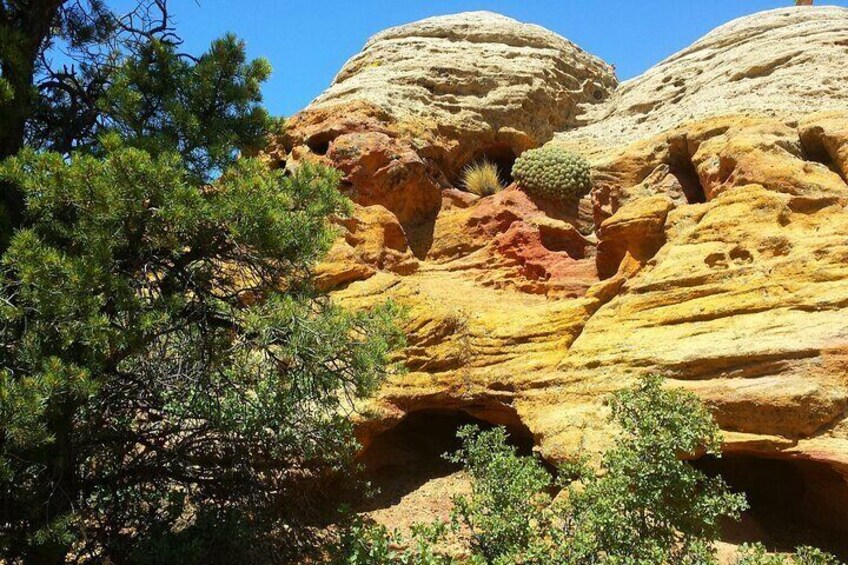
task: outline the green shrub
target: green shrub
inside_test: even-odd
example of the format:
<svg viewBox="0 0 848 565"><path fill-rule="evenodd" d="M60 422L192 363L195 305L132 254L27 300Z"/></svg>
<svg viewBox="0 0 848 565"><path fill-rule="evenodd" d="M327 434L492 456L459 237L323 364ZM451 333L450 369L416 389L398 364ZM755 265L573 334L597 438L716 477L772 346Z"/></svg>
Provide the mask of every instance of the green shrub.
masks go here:
<svg viewBox="0 0 848 565"><path fill-rule="evenodd" d="M494 194L500 191L504 188L501 182L497 165L486 159L466 166L463 170L462 175L462 186L467 191L482 197Z"/></svg>
<svg viewBox="0 0 848 565"><path fill-rule="evenodd" d="M485 563L533 563L532 556L549 553L551 548L545 534L553 528L552 515L549 510L552 500L549 490L553 485L553 478L537 458L519 456L515 447L508 445L506 432L502 427L482 432L475 426L467 426L460 429L458 436L462 441L462 449L446 457L453 462L462 464L472 481L471 497L457 497L454 501L454 523L470 532L472 554L483 558Z"/></svg>
<svg viewBox="0 0 848 565"><path fill-rule="evenodd" d="M722 479L707 477L679 455L704 451L718 456L720 446L719 429L702 403L693 394L663 388L662 378L648 376L633 390L620 391L611 400L612 417L623 433L602 459L602 473L592 473L583 462L560 469L560 479L580 478L554 500L552 494L554 480L537 458L520 456L507 443L507 434L501 427L482 432L470 426L459 431L464 446L448 459L462 464L473 482L470 497L456 497L451 529L437 523L423 527L430 537L417 533L409 540L378 526L357 527L347 531L345 557L338 562L347 564L392 565L443 563L549 565L715 565L720 519L737 516L746 506L744 495L731 493ZM736 565L839 565L836 559L814 548L800 548L794 556L769 555L761 545L743 546ZM426 544L447 541L465 543L468 560L450 560ZM426 561L421 556L440 561Z"/></svg>
<svg viewBox="0 0 848 565"><path fill-rule="evenodd" d="M570 200L579 199L591 190L591 169L585 158L567 151L561 147L554 145L548 145L540 148L525 151L516 161L512 169L513 178L530 194L558 200Z"/></svg>
<svg viewBox="0 0 848 565"><path fill-rule="evenodd" d="M841 563L837 558L818 549L809 547L799 547L794 555L769 554L764 546L758 544L744 544L740 549L735 565L840 565Z"/></svg>
<svg viewBox="0 0 848 565"><path fill-rule="evenodd" d="M587 478L583 489L570 489L567 507L562 511L569 517L570 561L575 562L604 558L615 560L631 559L639 563L692 563L709 562L714 552L711 545L719 536L719 520L724 517L736 518L747 507L743 494L731 494L721 477L711 478L680 458L680 454L691 454L700 451L720 456L720 437L718 427L705 407L693 394L663 387L660 377L645 377L635 389L617 392L611 400L612 419L624 432L602 459L603 474Z"/></svg>
<svg viewBox="0 0 848 565"><path fill-rule="evenodd" d="M357 517L342 533L339 543L332 548L334 565L451 565L457 563L454 559L437 551L434 546L446 535L447 525L442 522L413 526L409 537L404 537L398 530L390 531L382 525L369 523Z"/></svg>

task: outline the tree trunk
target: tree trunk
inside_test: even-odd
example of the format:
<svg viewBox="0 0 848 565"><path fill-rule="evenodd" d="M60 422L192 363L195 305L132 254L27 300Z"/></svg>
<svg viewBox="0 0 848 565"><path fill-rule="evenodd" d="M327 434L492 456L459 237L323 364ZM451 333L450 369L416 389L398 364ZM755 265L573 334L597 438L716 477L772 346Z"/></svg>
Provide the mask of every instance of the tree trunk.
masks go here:
<svg viewBox="0 0 848 565"><path fill-rule="evenodd" d="M0 30L6 44L0 57L0 72L12 96L4 102L0 102L0 160L18 153L24 144L27 121L32 115L37 94L34 89L36 66L42 50L49 39L51 31L64 0L20 0L13 2L0 4ZM0 186L2 208L0 215L5 215L5 222L0 219L0 226L10 230L21 224L24 204L19 188L3 182ZM0 244L4 239L0 233Z"/></svg>

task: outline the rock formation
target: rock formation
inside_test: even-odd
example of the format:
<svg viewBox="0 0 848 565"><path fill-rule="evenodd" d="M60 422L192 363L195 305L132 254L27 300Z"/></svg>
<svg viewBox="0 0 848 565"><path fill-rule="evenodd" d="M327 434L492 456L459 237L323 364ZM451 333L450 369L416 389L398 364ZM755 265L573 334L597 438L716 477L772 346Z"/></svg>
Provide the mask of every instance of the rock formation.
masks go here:
<svg viewBox="0 0 848 565"><path fill-rule="evenodd" d="M292 121L277 157L289 165L307 157L335 164L346 174L347 189L359 206L322 270L324 283L341 303L357 309L390 298L408 307L409 344L401 358L410 371L387 382L359 428L365 447L410 414L426 410L459 411L490 423L528 428L541 455L553 462L605 449L610 438L604 401L608 394L650 371L668 376L670 385L691 389L707 402L725 433L726 454L794 465L804 487L799 513L848 533L848 106L848 9L819 7L776 10L731 22L611 93L616 83L609 67L550 32L490 14L473 13L428 20L379 33L341 72L330 89ZM564 205L532 198L515 186L482 199L456 189L456 172L483 153L507 165L521 150L547 141L556 130L555 140L589 157L594 169L594 191L578 204Z"/></svg>
<svg viewBox="0 0 848 565"><path fill-rule="evenodd" d="M437 17L382 32L369 40L362 52L352 58L337 75L331 87L308 108L290 121L287 132L271 154L291 167L302 158L318 158L340 169L345 175L345 190L356 202L365 206L381 205L394 214L405 229L413 251L420 256L428 244L433 221L442 204L442 190L456 184L458 174L466 164L482 158L493 160L507 176L517 153L548 141L554 133L579 124L586 107L608 98L617 83L612 68L550 31L491 13L475 12L453 16Z"/></svg>
<svg viewBox="0 0 848 565"><path fill-rule="evenodd" d="M789 8L760 13L730 22L716 29L685 49L669 57L642 75L620 85L606 103L591 109L585 119L592 123L572 135L579 135L585 151L596 145L603 150L640 140L673 128L684 122L724 115L753 113L787 119L815 111L844 110L848 102L846 54L848 50L848 30L845 25L845 9L837 7L816 7L807 9Z"/></svg>

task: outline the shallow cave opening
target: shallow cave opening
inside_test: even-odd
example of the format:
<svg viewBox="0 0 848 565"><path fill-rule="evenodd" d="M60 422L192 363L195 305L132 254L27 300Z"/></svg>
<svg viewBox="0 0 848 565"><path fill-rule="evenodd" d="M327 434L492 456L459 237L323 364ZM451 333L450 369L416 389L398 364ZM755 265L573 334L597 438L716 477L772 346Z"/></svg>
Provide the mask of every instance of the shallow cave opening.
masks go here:
<svg viewBox="0 0 848 565"><path fill-rule="evenodd" d="M750 507L739 521L727 520L722 525L722 540L734 544L760 542L772 551L793 551L800 546L814 546L834 554L841 559L848 559L848 478L826 463L799 459L789 460L737 454L727 454L720 458L706 457L694 462L695 466L712 476L720 475L734 492L744 492Z"/></svg>
<svg viewBox="0 0 848 565"><path fill-rule="evenodd" d="M805 158L809 161L824 165L833 172L839 175L848 184L848 178L845 177L832 156L828 151L820 135L815 135L815 132L809 132L808 134L801 137L801 140Z"/></svg>
<svg viewBox="0 0 848 565"><path fill-rule="evenodd" d="M362 510L367 511L396 505L405 495L417 490L430 481L453 474L460 470L460 466L445 459L443 454L456 452L462 445L456 434L465 425L476 425L482 430L490 429L497 425L504 426L508 433L510 442L523 456L532 454L534 439L530 430L522 424L514 410L507 406L499 406L496 411L482 414L472 408L468 411L461 409L433 409L416 411L409 414L397 425L376 437L361 453L359 459L364 468L366 477L378 491L372 499L365 502ZM476 413L484 418L472 416L469 411Z"/></svg>
<svg viewBox="0 0 848 565"><path fill-rule="evenodd" d="M670 172L681 184L685 198L689 204L700 203L705 203L707 199L696 168L691 158L686 151L670 151L668 163Z"/></svg>
<svg viewBox="0 0 848 565"><path fill-rule="evenodd" d="M462 187L462 173L467 166L485 161L489 161L497 166L500 180L503 186L508 186L513 182L512 169L517 156L511 147L505 144L496 144L477 151L459 170L459 172L453 184L458 187Z"/></svg>
<svg viewBox="0 0 848 565"><path fill-rule="evenodd" d="M328 153L331 142L338 136L333 132L319 132L306 139L306 145L314 155L325 155Z"/></svg>
<svg viewBox="0 0 848 565"><path fill-rule="evenodd" d="M802 146L805 158L810 161L825 165L832 170L836 168L833 160L825 147L820 135L807 135L801 137Z"/></svg>
<svg viewBox="0 0 848 565"><path fill-rule="evenodd" d="M540 239L542 244L548 251L557 252L564 252L571 258L577 260L585 259L588 255L587 251L592 247L589 241L585 238L576 230L568 230L556 227L541 225L539 228Z"/></svg>

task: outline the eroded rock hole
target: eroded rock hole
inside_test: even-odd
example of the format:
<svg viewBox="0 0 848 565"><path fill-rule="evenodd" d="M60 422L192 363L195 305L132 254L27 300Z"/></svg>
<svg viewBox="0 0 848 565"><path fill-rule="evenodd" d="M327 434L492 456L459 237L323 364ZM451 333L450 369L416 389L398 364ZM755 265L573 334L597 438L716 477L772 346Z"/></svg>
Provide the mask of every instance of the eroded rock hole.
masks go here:
<svg viewBox="0 0 848 565"><path fill-rule="evenodd" d="M848 179L843 174L836 162L825 146L822 137L823 133L815 128L801 135L801 139L804 155L808 161L818 163L823 165L833 172L839 175L848 184Z"/></svg>
<svg viewBox="0 0 848 565"><path fill-rule="evenodd" d="M329 150L330 145L336 136L330 132L321 132L312 136L306 140L306 144L312 153L319 155L326 155Z"/></svg>
<svg viewBox="0 0 848 565"><path fill-rule="evenodd" d="M832 553L843 559L848 559L848 478L826 463L802 460L784 460L744 455L726 455L719 459L708 457L695 462L696 466L712 476L721 475L734 492L745 492L750 508L739 522L728 520L723 525L723 541L735 544L762 542L770 551L791 551L802 545L815 546Z"/></svg>
<svg viewBox="0 0 848 565"><path fill-rule="evenodd" d="M463 425L475 425L484 430L499 425L505 426L512 444L516 446L522 455L531 455L534 444L533 436L529 429L521 423L513 409L502 405L494 411L487 411L485 419L473 416L464 410L423 410L410 413L398 425L376 437L360 455L368 480L379 490L375 497L364 503L363 510L368 511L395 506L406 496L417 491L432 481L449 476L460 470L459 466L446 460L442 455L454 452L462 445L456 434ZM441 493L446 503L450 501L450 494Z"/></svg>
<svg viewBox="0 0 848 565"><path fill-rule="evenodd" d="M499 144L488 147L477 152L472 157L459 171L459 177L454 184L461 187L462 181L461 177L463 168L468 165L485 161L489 161L497 166L500 179L503 186L507 186L513 182L512 173L512 168L517 157L511 147L507 145Z"/></svg>
<svg viewBox="0 0 848 565"><path fill-rule="evenodd" d="M571 258L577 260L586 258L587 254L587 248L591 246L588 241L575 229L564 229L559 227L545 226L539 226L540 239L542 244L547 250L555 252L564 252Z"/></svg>
<svg viewBox="0 0 848 565"><path fill-rule="evenodd" d="M671 174L677 179L681 186L685 197L688 203L692 204L697 203L703 203L707 201L705 192L696 168L693 162L685 139L676 139L671 141L669 145L667 162Z"/></svg>

